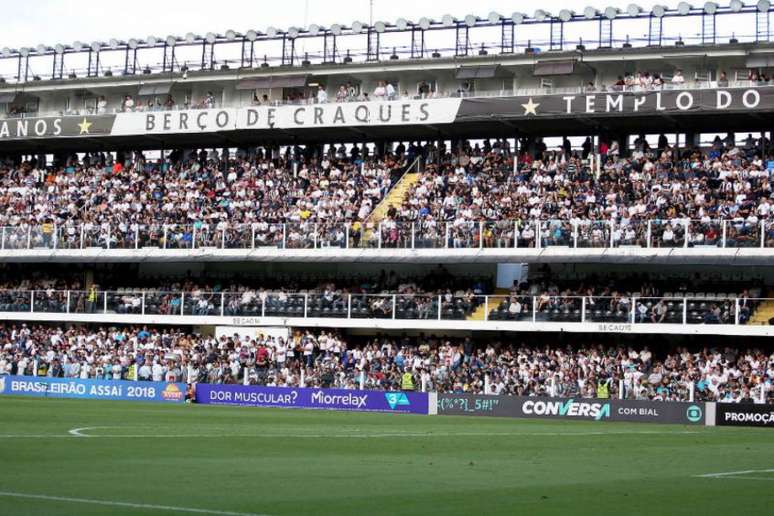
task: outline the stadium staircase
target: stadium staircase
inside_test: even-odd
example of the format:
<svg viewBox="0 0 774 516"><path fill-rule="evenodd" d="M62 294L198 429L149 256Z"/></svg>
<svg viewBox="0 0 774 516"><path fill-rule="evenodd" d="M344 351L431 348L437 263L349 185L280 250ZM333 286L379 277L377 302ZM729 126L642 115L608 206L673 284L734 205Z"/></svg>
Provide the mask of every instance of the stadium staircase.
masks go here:
<svg viewBox="0 0 774 516"><path fill-rule="evenodd" d="M762 301L753 314L748 323L750 325L770 325L769 321L774 317L774 300L765 300L767 301Z"/></svg>
<svg viewBox="0 0 774 516"><path fill-rule="evenodd" d="M369 215L367 222L377 224L385 218L391 206L398 207L402 205L406 194L410 188L418 182L421 176L419 169L419 157L406 169L406 171L391 189L384 198Z"/></svg>
<svg viewBox="0 0 774 516"><path fill-rule="evenodd" d="M502 297L508 296L511 290L499 288L491 296L498 296L499 298L494 298L490 297L490 302L488 307L489 315L498 308ZM485 303L478 306L467 318L467 320L474 321L484 321L487 308Z"/></svg>

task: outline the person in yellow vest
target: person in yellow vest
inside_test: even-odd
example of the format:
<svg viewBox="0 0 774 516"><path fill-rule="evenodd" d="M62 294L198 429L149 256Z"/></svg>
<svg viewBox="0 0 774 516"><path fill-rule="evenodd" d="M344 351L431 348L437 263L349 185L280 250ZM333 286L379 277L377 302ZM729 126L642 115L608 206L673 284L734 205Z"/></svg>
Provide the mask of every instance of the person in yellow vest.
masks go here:
<svg viewBox="0 0 774 516"><path fill-rule="evenodd" d="M95 312L98 295L97 290L97 284L93 284L89 289L86 300L87 304L87 313L93 313Z"/></svg>
<svg viewBox="0 0 774 516"><path fill-rule="evenodd" d="M350 225L350 238L352 242L352 247L359 247L360 243L361 234L362 228L362 223L357 220Z"/></svg>
<svg viewBox="0 0 774 516"><path fill-rule="evenodd" d="M609 399L610 395L609 388L610 382L610 378L605 380L600 380L597 385L597 393L596 397L602 399Z"/></svg>
<svg viewBox="0 0 774 516"><path fill-rule="evenodd" d="M54 225L51 221L47 220L41 225L42 240L43 238L42 245L47 248L52 247L52 243L54 242Z"/></svg>
<svg viewBox="0 0 774 516"><path fill-rule="evenodd" d="M412 373L406 369L403 374L401 380L401 390L406 391L411 391L415 390L414 379Z"/></svg>
<svg viewBox="0 0 774 516"><path fill-rule="evenodd" d="M138 380L137 374L138 370L136 364L131 364L128 369L126 374L126 378L127 380L136 381Z"/></svg>

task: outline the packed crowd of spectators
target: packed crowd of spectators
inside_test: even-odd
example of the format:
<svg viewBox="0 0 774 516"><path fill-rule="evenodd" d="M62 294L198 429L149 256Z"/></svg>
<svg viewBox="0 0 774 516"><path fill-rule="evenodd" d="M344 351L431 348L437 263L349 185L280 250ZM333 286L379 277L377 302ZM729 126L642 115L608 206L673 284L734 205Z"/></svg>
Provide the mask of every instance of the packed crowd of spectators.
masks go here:
<svg viewBox="0 0 774 516"><path fill-rule="evenodd" d="M482 240L485 247L512 247L516 238L519 247L534 247L539 234L542 246L555 245L594 247L633 245L644 246L648 240L658 247L719 246L724 235L729 247L761 246L761 223L769 221L774 214L769 169L759 149L769 143L748 137L743 145L735 145L733 134L724 140L718 137L708 151L673 149L662 135L656 148L651 148L645 138L639 138L631 155L624 158L616 141L600 143L601 164L597 170L584 160L592 153L590 139L583 144L581 152L573 152L568 140L560 149L550 150L539 140L525 143L517 157L506 140L489 141L454 152L442 145L430 145L426 153L432 157L423 175L406 193L402 204L391 207L383 224L395 226L398 232L409 233L413 223L420 246L436 246L440 234L456 247L467 247ZM774 226L766 224L765 242L772 243ZM728 220L725 232L721 220Z"/></svg>
<svg viewBox="0 0 774 516"><path fill-rule="evenodd" d="M475 343L469 339L376 337L355 345L334 331L295 331L289 338L262 336L255 337L190 335L173 329L141 328L103 328L34 326L22 325L0 325L0 375L30 375L59 377L165 381L196 383L243 383L276 386L308 386L397 390L407 387L402 375L408 372L412 375L414 388L445 393L478 393L531 396L593 397L618 396L621 380L627 399L688 400L692 384L696 400L739 402L773 398L774 354L755 349L678 349L659 355L644 347L585 345L576 347L493 342Z"/></svg>
<svg viewBox="0 0 774 516"><path fill-rule="evenodd" d="M31 167L28 163L0 169L0 225L17 228L6 233L6 246L11 247L28 239L24 227L36 226L36 245L51 245L54 227L58 227L60 248L80 245L82 227L89 245L105 245L108 238L114 246L134 241L136 233L144 245L159 240L163 225L171 225L167 247L183 247L190 244L192 226L197 225L199 242L207 244L208 237L219 244L223 228L227 226L235 232L229 238L250 238L252 226L256 228L259 243L271 243L272 239L287 237L289 245L313 230L306 224L320 224L322 233L325 226L342 221L360 221L366 218L391 186L393 171L400 170L404 163L392 157L375 158L357 153L342 156L338 153L301 163L291 163L278 153L273 155L259 151L254 157L229 159L211 151L176 163L146 161L139 153L127 166L110 156L87 156L81 161L73 161L60 168ZM292 224L285 235L276 222ZM244 225L242 234L236 228Z"/></svg>
<svg viewBox="0 0 774 516"><path fill-rule="evenodd" d="M600 141L601 164L591 164L592 143L589 139L575 152L567 139L560 149L548 149L540 139L523 141L517 153L506 140L465 143L453 150L440 143L405 147L402 143L376 157L368 147L330 146L324 153L288 148L283 155L276 149L231 156L212 151L152 163L139 154L122 162L110 155L91 156L56 167L36 167L29 163L0 169L0 225L5 226L4 247L52 246L56 227L58 248L160 246L172 248L201 247L283 246L290 247L455 247L570 246L579 247L640 246L667 247L719 246L738 247L774 246L774 204L768 163L761 152L770 142L750 136L738 146L733 135L716 139L707 150L673 149L663 135L654 149L641 137L627 157L615 141ZM380 226L368 217L415 156L423 156L427 165L399 205L390 206Z"/></svg>

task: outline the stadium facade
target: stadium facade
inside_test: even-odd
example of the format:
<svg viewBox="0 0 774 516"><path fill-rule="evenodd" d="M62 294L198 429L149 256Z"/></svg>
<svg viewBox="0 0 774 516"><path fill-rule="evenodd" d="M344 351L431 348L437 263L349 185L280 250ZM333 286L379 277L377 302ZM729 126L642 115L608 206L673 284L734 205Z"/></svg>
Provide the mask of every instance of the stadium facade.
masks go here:
<svg viewBox="0 0 774 516"><path fill-rule="evenodd" d="M624 161L648 160L646 146L658 162L665 143L693 171L692 161L734 159L740 151L767 176L772 169L774 86L767 76L774 63L769 3L691 6L683 2L675 9L612 9L487 16L324 27L179 36L1 50L0 65L16 69L0 86L0 154L11 168L47 167L78 175L83 157L99 155L127 169L155 154L160 171L168 172L174 160L213 160L228 174L231 158L284 160L287 182L340 146L365 149L383 159L400 145L453 150L452 170L483 159L462 149L470 142L507 142L513 178L550 153L561 166L582 167L585 181L601 183ZM548 217L527 209L519 219L474 215L462 218L400 220L393 212L443 163L438 151L411 155L363 218L203 220L193 217L98 221L71 210L1 227L0 258L20 276L71 267L85 278L80 288L5 289L0 318L18 322L185 326L212 333L214 327L336 328L370 336L379 332L486 336L486 332L598 333L754 337L770 336L774 299L768 299L774 246L774 220L765 215L739 219L739 208L636 217L606 212L600 218ZM105 270L147 278L234 278L281 275L294 285L301 276L342 279L355 274L375 276L382 270L405 277L428 274L439 264L461 278L485 277L491 287L462 295L444 291L376 293L264 292L257 300L240 292L101 288L96 280ZM556 292L512 292L518 283L593 281L602 275L609 281L634 275L661 281L659 295L608 293L589 295L558 288ZM700 26L698 38L684 38L665 29L671 19ZM724 21L731 19L750 37L726 34ZM572 40L567 34L578 24L594 37ZM712 176L706 188L720 192L724 179ZM111 212L115 198L107 194L103 211ZM590 192L581 205L602 204ZM696 180L689 172L665 182ZM261 57L272 44L282 52ZM562 140L549 150L545 141ZM539 34L526 41L520 34Z"/></svg>

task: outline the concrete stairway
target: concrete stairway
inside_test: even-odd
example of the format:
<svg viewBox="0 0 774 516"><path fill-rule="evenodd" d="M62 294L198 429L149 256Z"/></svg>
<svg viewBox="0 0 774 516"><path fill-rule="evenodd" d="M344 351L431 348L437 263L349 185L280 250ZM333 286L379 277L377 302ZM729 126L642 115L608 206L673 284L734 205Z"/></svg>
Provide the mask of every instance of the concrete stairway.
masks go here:
<svg viewBox="0 0 774 516"><path fill-rule="evenodd" d="M769 301L764 301L759 305L757 309L748 323L750 325L769 325L769 320L774 318L774 300L767 300Z"/></svg>
<svg viewBox="0 0 774 516"><path fill-rule="evenodd" d="M496 289L494 293L490 296L488 309L490 314L498 307L504 297L509 295L509 289ZM465 319L475 321L484 321L487 308L485 303L482 303ZM499 297L492 297L494 296L501 296Z"/></svg>
<svg viewBox="0 0 774 516"><path fill-rule="evenodd" d="M417 172L406 172L398 182L388 193L385 197L370 214L367 220L371 223L377 224L385 218L391 206L398 208L402 205L406 194L410 188L419 181L421 174Z"/></svg>

